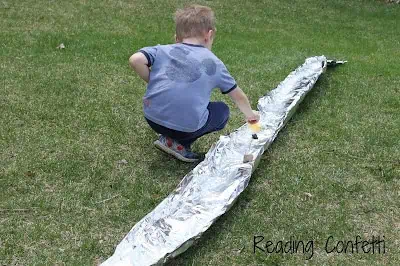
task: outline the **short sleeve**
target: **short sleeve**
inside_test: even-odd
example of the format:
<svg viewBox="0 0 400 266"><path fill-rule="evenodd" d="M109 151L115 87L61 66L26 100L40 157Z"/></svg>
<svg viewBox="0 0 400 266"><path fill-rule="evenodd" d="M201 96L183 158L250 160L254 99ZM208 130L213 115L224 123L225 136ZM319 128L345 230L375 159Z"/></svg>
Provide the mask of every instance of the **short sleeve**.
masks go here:
<svg viewBox="0 0 400 266"><path fill-rule="evenodd" d="M224 94L226 94L234 90L237 86L235 79L231 76L225 65L224 65L221 61L219 74L220 74L219 80L217 86L221 91Z"/></svg>
<svg viewBox="0 0 400 266"><path fill-rule="evenodd" d="M139 50L139 52L143 53L146 57L148 61L148 65L149 67L152 66L156 57L157 51L157 46L152 46L154 47L145 47Z"/></svg>

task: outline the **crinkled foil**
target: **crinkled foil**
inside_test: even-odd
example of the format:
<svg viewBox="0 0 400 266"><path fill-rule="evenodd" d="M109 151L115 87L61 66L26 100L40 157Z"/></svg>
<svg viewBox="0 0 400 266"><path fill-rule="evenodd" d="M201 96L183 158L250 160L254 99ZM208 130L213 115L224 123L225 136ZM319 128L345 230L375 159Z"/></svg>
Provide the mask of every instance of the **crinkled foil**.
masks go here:
<svg viewBox="0 0 400 266"><path fill-rule="evenodd" d="M185 251L222 215L230 208L241 193L247 186L264 150L272 143L280 130L290 118L304 97L311 89L325 69L328 63L334 65L337 61L327 61L323 55L306 59L305 63L290 74L279 86L258 100L258 108L261 118L260 122L262 129L257 134L258 139L253 139L251 129L245 124L234 132L227 136L222 136L209 150L204 161L197 165L191 172L186 175L174 191L151 212L138 222L118 245L113 256L104 262L102 266L132 265L137 266L162 265L170 258L177 256ZM244 163L244 155L253 155L254 160Z"/></svg>

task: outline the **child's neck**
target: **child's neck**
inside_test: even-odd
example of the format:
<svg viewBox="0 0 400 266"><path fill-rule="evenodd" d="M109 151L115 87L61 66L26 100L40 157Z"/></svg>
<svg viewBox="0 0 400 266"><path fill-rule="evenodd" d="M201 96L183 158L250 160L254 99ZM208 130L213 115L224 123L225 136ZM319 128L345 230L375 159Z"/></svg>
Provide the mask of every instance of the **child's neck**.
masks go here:
<svg viewBox="0 0 400 266"><path fill-rule="evenodd" d="M206 44L197 38L184 38L183 40L182 38L182 43L186 43L190 44L199 45L205 46Z"/></svg>
<svg viewBox="0 0 400 266"><path fill-rule="evenodd" d="M211 50L212 43L208 43L197 38L184 38L183 40L182 38L182 43L184 43L196 45L201 45L210 50Z"/></svg>

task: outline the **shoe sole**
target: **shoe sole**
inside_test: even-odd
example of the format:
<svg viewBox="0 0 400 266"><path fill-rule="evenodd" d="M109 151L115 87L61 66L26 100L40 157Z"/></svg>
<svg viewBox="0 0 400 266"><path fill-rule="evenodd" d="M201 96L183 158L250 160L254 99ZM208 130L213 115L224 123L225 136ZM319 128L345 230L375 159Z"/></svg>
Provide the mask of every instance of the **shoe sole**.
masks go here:
<svg viewBox="0 0 400 266"><path fill-rule="evenodd" d="M159 140L158 140L154 142L154 145L159 149L163 151L168 154L173 156L179 160L185 162L190 162L188 163L196 162L199 160L197 159L190 159L185 157L171 149L162 144Z"/></svg>

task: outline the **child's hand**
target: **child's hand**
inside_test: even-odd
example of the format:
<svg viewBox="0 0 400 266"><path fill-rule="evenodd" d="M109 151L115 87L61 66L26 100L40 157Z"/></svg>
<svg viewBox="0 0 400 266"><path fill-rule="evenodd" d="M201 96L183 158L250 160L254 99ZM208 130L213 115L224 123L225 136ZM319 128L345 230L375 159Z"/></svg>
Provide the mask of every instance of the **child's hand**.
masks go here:
<svg viewBox="0 0 400 266"><path fill-rule="evenodd" d="M258 111L252 110L252 114L250 116L246 117L246 119L249 124L253 124L258 123L260 119L260 115L259 115Z"/></svg>
<svg viewBox="0 0 400 266"><path fill-rule="evenodd" d="M260 120L260 116L258 112L253 110L252 110L251 106L247 97L242 90L238 87L237 87L228 94L236 104L241 111L245 116L246 117L246 121L250 124L254 124L258 122Z"/></svg>

